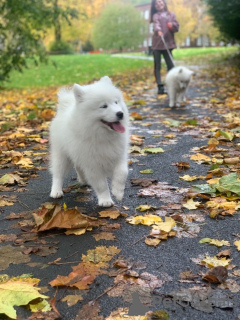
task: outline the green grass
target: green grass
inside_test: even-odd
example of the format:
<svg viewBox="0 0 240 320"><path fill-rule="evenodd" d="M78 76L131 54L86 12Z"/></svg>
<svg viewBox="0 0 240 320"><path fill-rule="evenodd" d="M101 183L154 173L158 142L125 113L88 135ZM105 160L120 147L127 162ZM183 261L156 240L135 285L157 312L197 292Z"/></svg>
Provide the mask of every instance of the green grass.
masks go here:
<svg viewBox="0 0 240 320"><path fill-rule="evenodd" d="M199 63L208 63L210 59L212 61L217 61L225 58L225 57L238 52L239 48L240 47L203 47L201 48L192 48L176 49L173 51L174 59L179 60L186 60L190 59L191 61L193 60L200 59Z"/></svg>
<svg viewBox="0 0 240 320"><path fill-rule="evenodd" d="M11 73L10 82L5 84L5 88L16 88L37 87L65 85L76 83L86 83L94 79L98 79L102 76L106 75L110 76L120 74L128 71L129 70L139 70L140 68L152 66L152 61L142 60L137 59L115 58L111 57L111 55L103 54L90 54L88 55L67 55L51 56L48 65L42 64L37 67L29 63L29 69L25 69L23 73L19 73L15 71ZM53 61L56 65L54 67Z"/></svg>
<svg viewBox="0 0 240 320"><path fill-rule="evenodd" d="M70 85L74 83L86 83L105 75L111 76L125 74L129 71L139 70L146 67L153 68L153 62L148 60L119 57L115 58L107 54L99 54L79 55L68 55L50 56L48 65L42 64L36 67L30 60L28 69L26 69L21 73L14 71L11 73L10 82L4 84L4 88L20 88L43 87L66 85ZM175 49L174 52L174 59L184 61L187 63L206 64L210 61L218 60L237 52L238 48L234 47L218 47L216 48L197 48ZM126 53L133 55L145 55L138 53Z"/></svg>

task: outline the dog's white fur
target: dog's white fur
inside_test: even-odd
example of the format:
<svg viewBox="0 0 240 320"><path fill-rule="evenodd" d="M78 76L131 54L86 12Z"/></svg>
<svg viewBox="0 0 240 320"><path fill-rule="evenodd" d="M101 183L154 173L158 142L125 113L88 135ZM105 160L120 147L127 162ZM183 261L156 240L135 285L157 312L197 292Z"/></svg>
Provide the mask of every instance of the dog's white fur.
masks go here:
<svg viewBox="0 0 240 320"><path fill-rule="evenodd" d="M62 186L64 177L72 166L77 172L78 179L81 185L88 184L94 189L97 196L99 206L108 207L113 205L108 186L107 178L112 179L112 193L118 201L122 200L128 171L128 142L129 138L128 125L129 115L121 91L114 86L109 77L105 76L98 81L86 86L81 86L75 83L72 89L60 89L58 96L58 108L57 113L51 124L50 131L50 168L52 175L52 187L50 197L57 198L63 196Z"/></svg>
<svg viewBox="0 0 240 320"><path fill-rule="evenodd" d="M169 105L170 107L174 107L180 104L186 100L186 91L189 84L191 80L193 73L193 71L192 71L187 68L183 66L179 66L171 69L167 74L165 81L168 92L169 100Z"/></svg>

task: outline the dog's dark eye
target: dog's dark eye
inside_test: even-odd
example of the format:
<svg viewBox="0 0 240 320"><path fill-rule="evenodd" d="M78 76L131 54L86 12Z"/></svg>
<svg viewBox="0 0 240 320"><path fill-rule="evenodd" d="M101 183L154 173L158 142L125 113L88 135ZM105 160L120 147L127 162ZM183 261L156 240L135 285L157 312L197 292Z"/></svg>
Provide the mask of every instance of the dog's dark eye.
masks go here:
<svg viewBox="0 0 240 320"><path fill-rule="evenodd" d="M118 101L116 99L115 103L118 104Z"/></svg>
<svg viewBox="0 0 240 320"><path fill-rule="evenodd" d="M105 105L101 106L101 108L107 108L108 107L107 104L103 104Z"/></svg>

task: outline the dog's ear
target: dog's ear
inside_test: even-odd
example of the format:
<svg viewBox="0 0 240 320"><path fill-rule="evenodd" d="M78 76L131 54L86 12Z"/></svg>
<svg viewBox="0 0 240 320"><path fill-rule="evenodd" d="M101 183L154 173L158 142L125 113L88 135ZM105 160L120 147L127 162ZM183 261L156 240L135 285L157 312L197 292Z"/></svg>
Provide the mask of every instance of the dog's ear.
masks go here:
<svg viewBox="0 0 240 320"><path fill-rule="evenodd" d="M75 98L77 102L82 102L83 100L84 92L83 88L79 85L75 83L73 86L73 91Z"/></svg>
<svg viewBox="0 0 240 320"><path fill-rule="evenodd" d="M111 84L112 84L112 83L111 79L107 76L105 76L101 78L100 81L107 82L105 83Z"/></svg>

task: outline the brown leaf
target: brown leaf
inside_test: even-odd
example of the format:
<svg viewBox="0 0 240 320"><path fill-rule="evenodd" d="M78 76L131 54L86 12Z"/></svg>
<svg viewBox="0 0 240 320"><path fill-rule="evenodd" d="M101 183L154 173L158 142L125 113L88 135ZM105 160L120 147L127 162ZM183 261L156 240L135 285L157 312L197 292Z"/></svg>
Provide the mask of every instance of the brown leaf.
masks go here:
<svg viewBox="0 0 240 320"><path fill-rule="evenodd" d="M132 184L137 186L138 184L138 186L147 187L155 183L157 183L157 180L155 179L142 178L138 178L136 179L131 179L130 181Z"/></svg>
<svg viewBox="0 0 240 320"><path fill-rule="evenodd" d="M99 268L92 263L88 262L81 262L80 264L74 267L72 267L73 271L67 276L60 276L58 275L56 279L52 280L49 284L54 287L55 286L60 286L75 287L81 290L84 290L89 289L89 284L93 283L97 275L101 274L101 272Z"/></svg>
<svg viewBox="0 0 240 320"><path fill-rule="evenodd" d="M182 215L176 214L172 215L171 214L171 218L175 220L177 222L183 223L183 218L180 216Z"/></svg>
<svg viewBox="0 0 240 320"><path fill-rule="evenodd" d="M228 271L227 271L226 267L220 266L218 266L211 269L203 276L203 280L205 280L212 283L221 283L225 281L228 275Z"/></svg>
<svg viewBox="0 0 240 320"><path fill-rule="evenodd" d="M77 295L76 294L72 295L68 295L64 297L61 301L66 302L68 303L66 304L70 307L74 305L80 301L84 299L83 298L81 295Z"/></svg>
<svg viewBox="0 0 240 320"><path fill-rule="evenodd" d="M36 230L39 231L44 231L49 230L54 228L73 229L77 229L93 227L98 226L105 223L97 219L83 214L76 209L69 209L64 211L59 204L53 204L51 208L47 208L43 205L41 209L34 213L33 214L35 221L37 225Z"/></svg>
<svg viewBox="0 0 240 320"><path fill-rule="evenodd" d="M0 263L0 270L3 270L7 268L11 264L15 264L26 263L30 261L30 260L29 256L23 254L21 250L21 248L15 247L10 246L12 245L8 245L0 247L0 258L1 256Z"/></svg>
<svg viewBox="0 0 240 320"><path fill-rule="evenodd" d="M100 308L100 307L97 301L95 301L84 305L79 311L75 319L76 320L103 320L105 319L101 316L99 316Z"/></svg>
<svg viewBox="0 0 240 320"><path fill-rule="evenodd" d="M220 259L225 257L225 258L229 259L231 255L231 249L228 249L224 250L220 252L216 255L218 259L219 258Z"/></svg>
<svg viewBox="0 0 240 320"><path fill-rule="evenodd" d="M113 219L117 219L121 214L122 213L118 210L107 210L99 212L100 217L103 218L109 217L109 218Z"/></svg>
<svg viewBox="0 0 240 320"><path fill-rule="evenodd" d="M180 279L185 280L194 280L199 277L196 275L191 271L183 271L185 272L181 272L179 275Z"/></svg>
<svg viewBox="0 0 240 320"><path fill-rule="evenodd" d="M240 291L240 286L235 280L231 279L228 279L220 285L219 284L219 288L224 289L229 289L231 292L235 293Z"/></svg>
<svg viewBox="0 0 240 320"><path fill-rule="evenodd" d="M116 240L116 237L112 234L114 233L108 232L101 232L101 233L94 235L94 237L96 241L103 240L112 241Z"/></svg>

